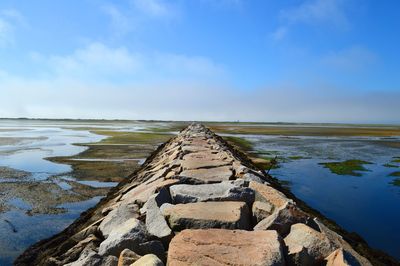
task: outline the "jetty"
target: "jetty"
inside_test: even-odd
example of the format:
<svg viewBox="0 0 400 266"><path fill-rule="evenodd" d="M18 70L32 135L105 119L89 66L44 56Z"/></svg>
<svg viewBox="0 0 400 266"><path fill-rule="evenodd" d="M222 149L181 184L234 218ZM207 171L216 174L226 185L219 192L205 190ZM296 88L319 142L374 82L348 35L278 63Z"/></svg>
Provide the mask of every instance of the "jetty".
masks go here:
<svg viewBox="0 0 400 266"><path fill-rule="evenodd" d="M40 241L28 249L16 260L15 265L67 265L71 266L96 265L122 266L127 265L329 265L387 265L391 263L368 247L366 243L348 233L305 204L279 185L277 181L255 166L246 155L201 124L192 124L157 149L144 163L141 168L124 180L94 207L85 212L72 224L62 232L48 239Z"/></svg>

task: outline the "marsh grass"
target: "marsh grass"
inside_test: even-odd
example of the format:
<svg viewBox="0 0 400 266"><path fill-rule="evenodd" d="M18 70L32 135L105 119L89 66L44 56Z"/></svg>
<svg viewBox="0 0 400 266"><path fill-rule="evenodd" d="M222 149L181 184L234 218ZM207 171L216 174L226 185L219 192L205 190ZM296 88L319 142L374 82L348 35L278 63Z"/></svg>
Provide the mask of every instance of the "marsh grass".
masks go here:
<svg viewBox="0 0 400 266"><path fill-rule="evenodd" d="M235 146L240 150L244 151L248 155L255 165L264 170L273 169L279 168L279 164L277 162L276 158L270 153L272 152L262 152L254 151L253 143L250 141L244 138L232 136L225 136L224 139L234 146Z"/></svg>
<svg viewBox="0 0 400 266"><path fill-rule="evenodd" d="M395 186L399 186L400 188L400 178L394 178L396 179L392 180L392 182L389 183Z"/></svg>
<svg viewBox="0 0 400 266"><path fill-rule="evenodd" d="M368 164L373 164L371 163L366 161L358 160L347 160L342 162L337 162L319 163L319 164L324 166L324 167L329 169L332 173L334 173L338 175L344 175L361 176L362 174L355 171L370 171L363 166L363 165Z"/></svg>
<svg viewBox="0 0 400 266"><path fill-rule="evenodd" d="M134 132L130 132L107 130L95 130L91 132L108 137L96 143L75 144L88 147L85 151L73 156L55 157L45 158L51 161L71 165L72 169L71 175L80 180L93 180L105 182L120 182L140 166L137 161L131 159L145 159L162 143L170 139L173 135L169 134ZM106 161L111 159L116 159L121 161Z"/></svg>
<svg viewBox="0 0 400 266"><path fill-rule="evenodd" d="M400 127L396 126L376 126L368 125L364 126L348 125L344 127L340 127L337 125L322 125L310 126L306 124L289 124L285 125L279 124L237 124L231 123L233 124L207 124L211 129L217 133L246 134L267 135L301 136L379 136L383 137L400 136Z"/></svg>

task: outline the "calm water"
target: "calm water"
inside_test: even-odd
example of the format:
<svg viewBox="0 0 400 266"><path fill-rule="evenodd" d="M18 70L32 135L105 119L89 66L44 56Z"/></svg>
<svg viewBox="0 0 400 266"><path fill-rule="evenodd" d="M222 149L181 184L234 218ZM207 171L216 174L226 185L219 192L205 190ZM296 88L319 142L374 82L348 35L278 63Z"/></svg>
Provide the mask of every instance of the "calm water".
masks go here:
<svg viewBox="0 0 400 266"><path fill-rule="evenodd" d="M309 205L335 221L347 230L356 232L360 235L373 247L383 250L396 258L400 259L400 235L398 228L400 221L400 188L389 183L395 178L387 176L392 172L400 170L400 168L387 168L382 165L390 162L394 156L400 156L400 149L388 147L388 140L376 138L341 138L307 137L294 138L263 136L245 136L255 144L255 149L261 151L272 151L272 154L277 154L279 158L293 156L302 156L308 158L297 160L281 160L280 168L271 170L271 174L281 180L289 181L291 190L296 196L304 201ZM359 159L371 162L374 164L364 165L368 172L360 172L363 176L344 176L331 173L328 169L318 164L322 162L349 160L347 159Z"/></svg>
<svg viewBox="0 0 400 266"><path fill-rule="evenodd" d="M42 214L28 215L27 213L32 207L27 201L32 198L36 197L35 193L42 193L39 191L27 191L20 197L13 194L21 195L18 185L33 184L55 185L65 191L71 190L71 186L65 180L72 181L92 187L107 187L116 186L116 182L105 182L77 180L67 174L61 175L71 170L70 165L53 163L45 159L46 157L74 155L84 151L86 147L74 146L73 143L99 142L104 137L89 132L89 128L105 128L113 130L138 131L146 128L146 124L141 123L135 124L102 123L43 121L0 120L0 167L7 167L28 172L29 176L22 178L7 178L0 175L0 186L12 185L12 191L7 191L9 195L0 194L0 210L3 203L9 207L6 211L0 212L0 266L11 265L13 260L30 245L42 239L47 238L64 229L84 211L97 203L101 197L95 197L88 200L78 202L61 204L55 207L66 209L66 213L56 214ZM57 174L59 178L52 178ZM90 127L86 130L81 128Z"/></svg>

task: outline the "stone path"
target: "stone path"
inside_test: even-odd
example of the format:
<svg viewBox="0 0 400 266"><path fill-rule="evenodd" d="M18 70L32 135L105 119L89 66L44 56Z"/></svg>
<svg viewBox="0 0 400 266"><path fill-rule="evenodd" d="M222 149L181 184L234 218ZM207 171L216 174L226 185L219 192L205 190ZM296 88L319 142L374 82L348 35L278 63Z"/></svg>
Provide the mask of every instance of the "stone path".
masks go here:
<svg viewBox="0 0 400 266"><path fill-rule="evenodd" d="M293 200L288 198L268 183L268 177L233 150L220 138L203 126L195 124L185 129L176 137L160 148L127 183L122 184L90 213L90 218L69 229L69 238L59 236L47 243L47 250L33 256L38 265L119 265L292 265L371 265L368 260L361 256L339 235L327 228L318 220L300 209ZM16 265L26 265L21 258Z"/></svg>

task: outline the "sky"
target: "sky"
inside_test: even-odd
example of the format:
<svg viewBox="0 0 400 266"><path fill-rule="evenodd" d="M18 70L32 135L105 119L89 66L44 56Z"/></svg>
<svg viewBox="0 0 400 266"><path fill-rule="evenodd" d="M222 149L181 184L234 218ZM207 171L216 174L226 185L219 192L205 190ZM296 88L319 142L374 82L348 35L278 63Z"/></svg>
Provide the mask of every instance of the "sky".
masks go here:
<svg viewBox="0 0 400 266"><path fill-rule="evenodd" d="M389 0L376 1L370 0L127 0L114 1L100 0L18 0L1 0L0 5L0 117L134 119L299 122L388 123L400 123L400 2Z"/></svg>

